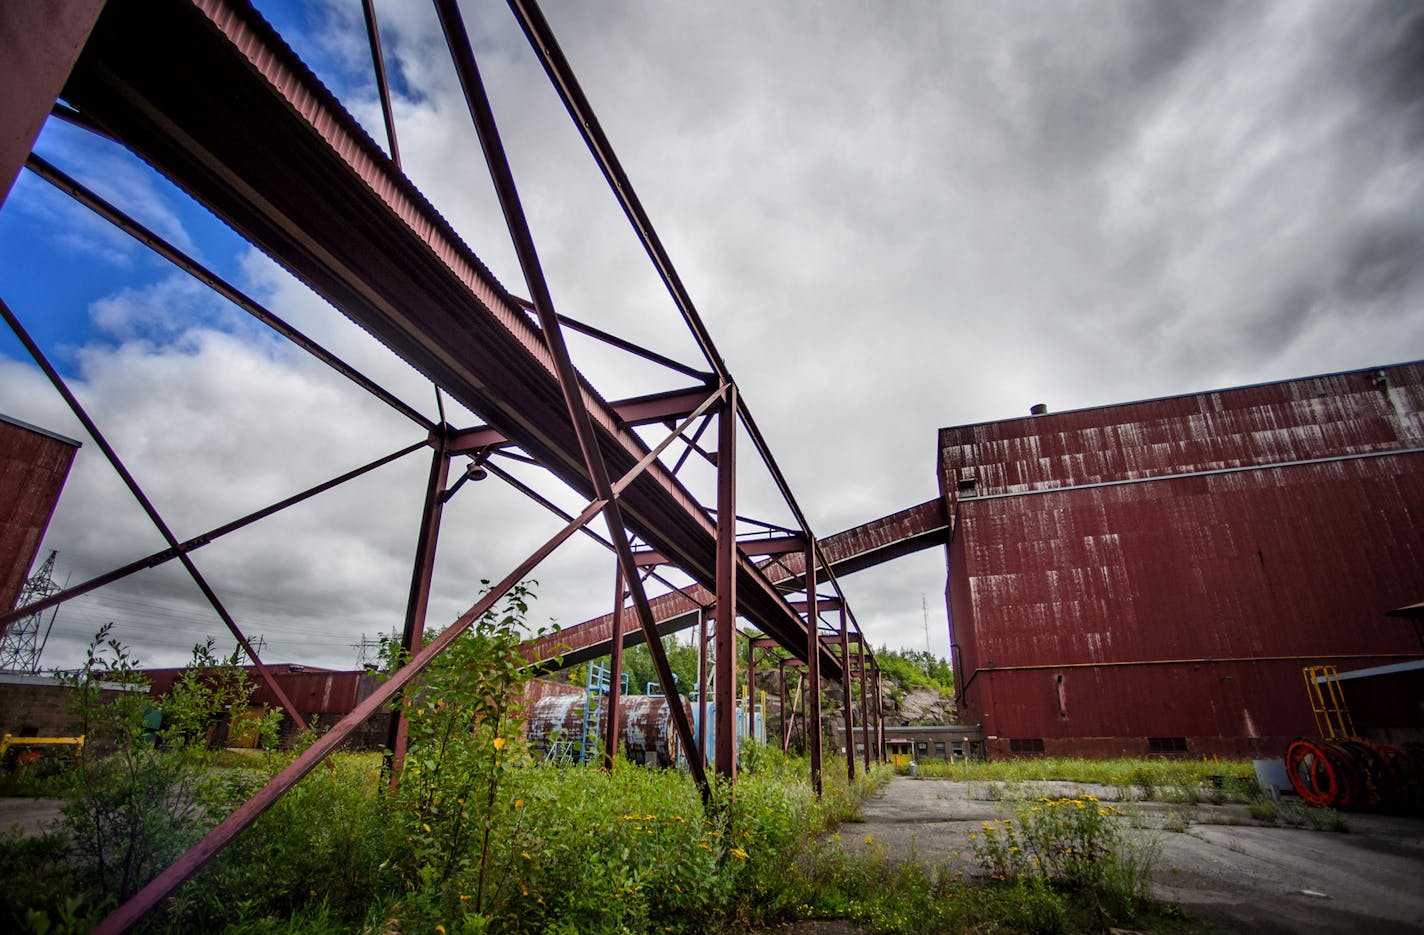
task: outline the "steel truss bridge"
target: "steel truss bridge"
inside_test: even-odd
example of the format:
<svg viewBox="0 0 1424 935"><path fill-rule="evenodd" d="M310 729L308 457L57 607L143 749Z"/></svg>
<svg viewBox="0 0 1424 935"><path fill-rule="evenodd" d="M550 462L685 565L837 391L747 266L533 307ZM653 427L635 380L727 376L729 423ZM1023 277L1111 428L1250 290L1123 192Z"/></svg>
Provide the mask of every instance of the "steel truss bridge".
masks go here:
<svg viewBox="0 0 1424 935"><path fill-rule="evenodd" d="M214 540L418 450L430 451L430 466L402 636L410 660L275 778L103 923L98 932L121 932L133 926L334 750L363 720L392 703L424 667L552 552L576 533L595 537L615 555L613 611L527 647L531 664L546 668L611 654L616 673L624 646L646 641L665 691L673 681L658 635L698 624L714 636L715 751L710 764L689 756L691 773L706 795L708 769L733 779L737 620L744 620L763 635L748 641L748 667L766 650L806 672L812 783L821 784L820 683L823 676L843 682L847 735L854 727L852 683L857 680L866 763L879 748L879 674L837 576L947 539L942 501L935 500L821 541L816 538L535 0L508 0L513 14L655 268L703 359L688 366L557 312L456 0L433 0L524 279L528 299L504 288L403 172L373 0L362 0L386 130L384 149L366 133L246 0L34 0L0 7L0 195L25 167L151 248L408 419L421 436L399 451L197 536L180 541L2 296L0 312L161 533L167 548L45 599L44 608L168 561L179 561L298 725L303 722L190 554ZM132 151L486 423L460 428L426 417L128 214L30 151L42 125L51 116L78 125ZM435 639L422 638L443 509L457 456L513 485L564 520L563 528L515 567ZM665 367L670 387L648 397L609 401L575 369L565 342L571 330ZM739 424L795 519L795 528L741 519L758 532L738 537L737 487ZM503 457L537 463L584 498L581 512L564 512L501 467ZM716 502L700 503L678 476L694 450L716 465ZM701 750L682 708L671 707L683 750ZM404 753L405 730L396 707L389 741L397 771ZM634 429L659 424L670 427L659 444L648 445ZM31 603L0 618L0 628L43 607ZM657 569L674 567L694 584L678 587ZM617 728L607 731L605 761L611 767ZM644 584L651 578L668 589L650 598ZM620 686L614 678L609 703L616 713Z"/></svg>

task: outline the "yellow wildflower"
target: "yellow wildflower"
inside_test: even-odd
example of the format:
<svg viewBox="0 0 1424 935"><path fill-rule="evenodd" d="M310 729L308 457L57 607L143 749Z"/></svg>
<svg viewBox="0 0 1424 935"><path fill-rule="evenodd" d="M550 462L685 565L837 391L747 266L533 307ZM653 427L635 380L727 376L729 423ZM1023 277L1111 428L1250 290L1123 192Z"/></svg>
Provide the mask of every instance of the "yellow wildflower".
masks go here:
<svg viewBox="0 0 1424 935"><path fill-rule="evenodd" d="M730 852L733 856L739 859L744 860L748 859L748 856L746 852L740 848L733 848Z"/></svg>
<svg viewBox="0 0 1424 935"><path fill-rule="evenodd" d="M867 845L873 843L873 835L867 834L864 840Z"/></svg>
<svg viewBox="0 0 1424 935"><path fill-rule="evenodd" d="M496 751L501 750L505 744L505 738L496 736L491 743Z"/></svg>
<svg viewBox="0 0 1424 935"><path fill-rule="evenodd" d="M514 803L514 808L519 808L523 807L524 801L521 799L516 799Z"/></svg>

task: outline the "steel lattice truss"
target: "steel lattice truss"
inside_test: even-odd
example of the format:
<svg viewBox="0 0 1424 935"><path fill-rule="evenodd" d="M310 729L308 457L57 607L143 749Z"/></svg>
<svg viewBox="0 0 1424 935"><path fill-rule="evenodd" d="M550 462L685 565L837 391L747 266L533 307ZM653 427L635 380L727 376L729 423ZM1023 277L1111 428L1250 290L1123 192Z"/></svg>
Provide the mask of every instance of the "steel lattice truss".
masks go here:
<svg viewBox="0 0 1424 935"><path fill-rule="evenodd" d="M0 125L0 180L7 190L22 165L152 248L419 426L425 440L190 539L179 540L11 309L0 301L0 311L166 539L166 549L0 617L1 626L165 561L180 561L296 722L302 721L190 555L198 547L425 447L432 455L403 636L411 660L264 788L102 925L100 931L125 931L175 889L407 685L434 657L561 544L578 532L595 537L617 556L614 612L558 635L579 650L569 661L611 651L616 671L623 646L646 640L665 690L673 683L658 634L715 619L715 771L735 777L735 621L741 616L765 635L749 645L749 668L759 648L790 651L780 667L805 667L813 783L820 786L820 674L844 681L847 735L857 679L866 757L881 744L868 731L879 709L879 674L834 576L841 555L829 556L813 534L548 25L534 0L510 0L509 6L657 271L704 359L693 367L557 314L459 10L454 0L433 0L524 276L528 300L506 291L402 172L374 7L362 0L387 130L386 151L371 138L245 0L55 0L0 7ZM103 135L140 156L487 424L460 429L430 420L125 213L29 151L41 124L50 114ZM443 504L468 475L482 470L503 478L566 520L562 528L428 644L422 638ZM573 368L564 331L574 330L666 367L679 385L656 395L609 402ZM736 536L737 425L741 425L796 520L796 529L763 523L753 539ZM563 512L499 466L504 457L537 463L587 500L577 515ZM700 503L677 476L692 451L711 456L717 470L716 503ZM695 582L649 599L643 582L665 564ZM701 750L681 706L671 706L683 750ZM659 444L649 446L633 429L658 424L674 426ZM396 713L389 742L398 768L405 737ZM472 467L450 484L451 458L468 455ZM530 663L549 665L553 647L533 643ZM706 764L692 754L689 769L706 792ZM659 457L676 441L686 448L672 466ZM605 738L610 766L617 728ZM817 595L822 580L836 593ZM618 679L609 704L617 711Z"/></svg>

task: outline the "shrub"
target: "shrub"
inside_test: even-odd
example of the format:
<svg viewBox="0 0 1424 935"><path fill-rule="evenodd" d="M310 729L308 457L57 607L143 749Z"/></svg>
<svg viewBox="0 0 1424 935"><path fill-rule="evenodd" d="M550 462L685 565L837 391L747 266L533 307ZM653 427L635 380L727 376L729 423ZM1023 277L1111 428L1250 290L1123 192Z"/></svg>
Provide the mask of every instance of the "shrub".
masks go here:
<svg viewBox="0 0 1424 935"><path fill-rule="evenodd" d="M145 690L147 683L128 649L109 636L110 624L100 629L87 649L85 664L78 671L60 677L73 691L73 711L78 730L87 737L66 790L65 825L86 876L108 896L124 901L198 839L204 827L237 801L228 786L210 771L207 730L225 711L244 708L254 688L234 658L220 662L214 655L212 640L194 647L192 659L163 701L162 727L153 727L153 703ZM268 741L275 737L276 715L260 719L254 726ZM127 690L101 695L100 686L123 685Z"/></svg>
<svg viewBox="0 0 1424 935"><path fill-rule="evenodd" d="M1101 802L1093 795L1080 795L1075 797L1045 798L1018 803L1014 809L1017 819L1007 817L984 823L983 830L969 834L971 847L982 865L996 881L1009 882L1038 877L1052 884L1092 895L1104 920L1130 919L1150 897L1150 876L1156 850L1151 842L1132 838L1123 823L1124 813L1115 806Z"/></svg>

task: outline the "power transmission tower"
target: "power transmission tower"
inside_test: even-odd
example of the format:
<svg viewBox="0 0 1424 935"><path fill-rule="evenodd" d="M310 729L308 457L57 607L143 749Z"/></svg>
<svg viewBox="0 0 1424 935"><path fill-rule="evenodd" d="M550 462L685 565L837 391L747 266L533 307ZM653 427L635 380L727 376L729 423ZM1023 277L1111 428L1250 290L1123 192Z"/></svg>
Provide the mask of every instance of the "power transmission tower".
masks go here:
<svg viewBox="0 0 1424 935"><path fill-rule="evenodd" d="M379 638L375 639L367 638L363 632L358 643L350 645L357 651L357 659L356 664L357 668L364 668L369 664L374 665L383 641Z"/></svg>
<svg viewBox="0 0 1424 935"><path fill-rule="evenodd" d="M48 625L41 628L44 623L42 612L33 613L12 623L0 637L0 671L37 675L39 671L39 659L57 615L57 607L50 612ZM52 578L57 551L52 551L36 573L26 580L15 606L22 608L59 592L61 588Z"/></svg>

